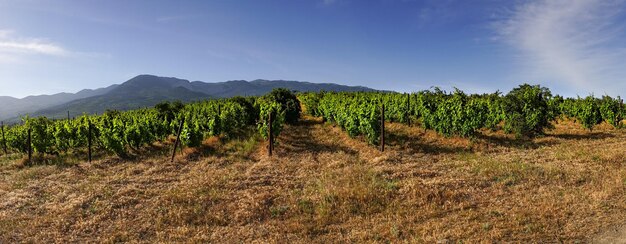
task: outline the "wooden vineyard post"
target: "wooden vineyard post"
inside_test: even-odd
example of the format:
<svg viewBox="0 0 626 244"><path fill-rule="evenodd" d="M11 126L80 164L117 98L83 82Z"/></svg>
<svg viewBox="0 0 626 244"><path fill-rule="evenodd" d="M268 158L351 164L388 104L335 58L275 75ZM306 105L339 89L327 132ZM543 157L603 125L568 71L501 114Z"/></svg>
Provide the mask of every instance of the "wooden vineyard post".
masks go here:
<svg viewBox="0 0 626 244"><path fill-rule="evenodd" d="M272 128L272 133L270 134L270 138L272 143L269 145L272 145L272 154L274 151L274 140L275 142L276 138L274 138L274 132L273 134L274 128L274 120L277 118L274 118L274 112L273 112L271 113L270 114L270 115L272 119L272 123L270 125L271 130Z"/></svg>
<svg viewBox="0 0 626 244"><path fill-rule="evenodd" d="M384 143L385 133L385 111L384 104L382 104L381 107L381 126L380 145L380 151L383 152L384 152L384 148L385 142Z"/></svg>
<svg viewBox="0 0 626 244"><path fill-rule="evenodd" d="M180 135L182 131L182 129L184 122L184 118L183 116L179 126L177 133L177 135L173 150L171 160L171 162L173 162L175 157L175 153L178 145L180 141Z"/></svg>
<svg viewBox="0 0 626 244"><path fill-rule="evenodd" d="M70 121L70 117L69 110L67 112L67 117L68 123ZM70 144L70 140L68 137L68 142L67 140L68 145L72 145Z"/></svg>
<svg viewBox="0 0 626 244"><path fill-rule="evenodd" d="M91 163L92 159L92 125L90 120L88 123L88 162Z"/></svg>
<svg viewBox="0 0 626 244"><path fill-rule="evenodd" d="M28 159L29 165L32 165L32 155L31 134L31 130L29 127L28 132L28 136L27 140L28 148Z"/></svg>
<svg viewBox="0 0 626 244"><path fill-rule="evenodd" d="M273 147L273 142L272 125L273 119L272 112L270 112L268 120L268 143L269 141L268 150L268 154L271 158L272 155Z"/></svg>
<svg viewBox="0 0 626 244"><path fill-rule="evenodd" d="M4 132L4 126L3 122L4 121L0 122L0 127L2 134L2 142L4 154L6 155L8 154L6 144L6 140Z"/></svg>

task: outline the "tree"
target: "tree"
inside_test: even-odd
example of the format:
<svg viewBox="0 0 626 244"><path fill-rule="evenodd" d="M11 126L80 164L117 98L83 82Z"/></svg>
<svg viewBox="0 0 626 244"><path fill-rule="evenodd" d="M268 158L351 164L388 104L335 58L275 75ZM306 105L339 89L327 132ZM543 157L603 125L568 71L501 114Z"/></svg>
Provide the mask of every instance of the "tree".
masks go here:
<svg viewBox="0 0 626 244"><path fill-rule="evenodd" d="M508 133L514 133L517 137L526 136L533 136L544 133L544 128L550 128L553 126L549 123L556 117L550 109L549 102L552 96L549 89L538 85L523 84L509 92L504 98L505 121L504 130Z"/></svg>

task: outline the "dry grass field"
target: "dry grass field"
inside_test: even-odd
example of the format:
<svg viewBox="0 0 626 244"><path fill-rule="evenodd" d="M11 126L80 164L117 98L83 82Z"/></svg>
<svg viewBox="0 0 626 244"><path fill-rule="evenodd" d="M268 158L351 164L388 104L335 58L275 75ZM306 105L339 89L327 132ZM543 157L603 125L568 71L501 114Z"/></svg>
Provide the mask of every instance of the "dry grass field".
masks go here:
<svg viewBox="0 0 626 244"><path fill-rule="evenodd" d="M398 124L389 124L386 150L382 153L359 138L350 138L338 128L313 118L305 118L300 125L285 127L272 158L266 156L264 143L257 138L223 143L217 138L208 139L202 149L187 149L170 164L166 149L152 151L144 156L127 159L104 157L92 163L80 162L52 165L24 166L21 160L2 159L0 166L0 243L29 242L263 242L297 243L372 242L446 243L463 242L612 242L620 239L621 224L626 223L626 130L615 130L603 125L591 132L570 121L561 121L543 137L530 140L518 140L499 132L483 131L476 139L444 138L430 131Z"/></svg>

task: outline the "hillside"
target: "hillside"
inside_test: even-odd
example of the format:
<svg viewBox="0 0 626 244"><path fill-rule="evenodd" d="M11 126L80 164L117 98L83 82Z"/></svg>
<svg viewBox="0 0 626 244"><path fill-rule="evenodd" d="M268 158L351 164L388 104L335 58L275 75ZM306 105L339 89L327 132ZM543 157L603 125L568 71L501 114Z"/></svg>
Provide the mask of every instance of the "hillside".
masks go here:
<svg viewBox="0 0 626 244"><path fill-rule="evenodd" d="M187 102L210 98L224 98L236 96L255 96L265 94L276 88L285 88L302 92L313 91L374 91L370 88L359 86L347 86L329 83L316 83L279 80L274 81L266 80L243 81L243 80L212 83L197 81L192 82L182 79L149 75L139 75L121 84L94 90L86 90L73 94L65 93L48 96L47 95L18 99L10 97L0 97L0 102L4 102L7 106L0 107L0 119L9 122L16 122L20 120L19 116L28 114L32 117L43 116L51 118L65 118L68 110L71 116L77 116L85 113L90 114L103 112L107 109L128 110L137 108L150 107L162 101L171 101L178 100Z"/></svg>
<svg viewBox="0 0 626 244"><path fill-rule="evenodd" d="M71 115L79 115L85 113L101 113L108 109L123 110L128 110L145 107L150 107L162 101L171 101L178 100L183 102L187 102L211 98L209 94L189 90L189 81L174 78L170 78L142 75L134 78L116 87L110 91L104 94L75 100L67 103L40 110L31 114L31 116L45 116L55 118L63 118L67 115L67 111L70 111Z"/></svg>
<svg viewBox="0 0 626 244"><path fill-rule="evenodd" d="M277 80L261 80L247 81L240 80L236 81L230 81L218 83L191 82L191 86L193 90L205 93L215 97L251 96L256 96L265 94L276 88L286 88L290 90L305 92L332 91L344 91L348 92L353 91L375 91L372 89L361 86L347 86L329 83L317 83Z"/></svg>
<svg viewBox="0 0 626 244"><path fill-rule="evenodd" d="M0 114L0 119L5 119L43 109L48 107L60 105L71 101L88 97L98 96L109 92L117 87L119 85L112 85L108 87L96 89L95 90L87 89L82 90L76 93L61 93L50 95L27 96L27 97L21 99L5 96L0 96Z"/></svg>
<svg viewBox="0 0 626 244"><path fill-rule="evenodd" d="M352 139L338 128L309 117L297 125L286 127L279 139L274 158L265 156L265 143L257 139L223 142L217 138L207 139L201 149L187 149L170 164L168 154L169 144L157 144L138 153L136 158L124 159L100 155L95 162L70 161L67 166L45 166L23 167L19 161L3 159L0 169L0 242L133 242L280 242L311 243L346 242L411 242L438 243L520 242L524 243L547 242L586 243L596 239L616 242L619 237L603 236L605 231L626 221L624 182L626 175L624 168L626 134L607 125L600 126L591 132L570 121L560 121L545 137L529 140L515 140L511 136L485 130L475 139L445 138L430 130L393 123L388 125L388 149L382 153L359 138Z"/></svg>

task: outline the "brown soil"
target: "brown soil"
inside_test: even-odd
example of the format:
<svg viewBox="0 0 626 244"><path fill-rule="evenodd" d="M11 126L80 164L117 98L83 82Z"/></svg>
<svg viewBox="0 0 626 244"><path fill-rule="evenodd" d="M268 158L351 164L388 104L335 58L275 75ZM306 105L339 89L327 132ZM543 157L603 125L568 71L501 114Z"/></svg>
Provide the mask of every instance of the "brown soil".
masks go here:
<svg viewBox="0 0 626 244"><path fill-rule="evenodd" d="M5 160L0 166L0 242L115 242L128 241L151 242L424 242L430 243L503 241L508 242L615 242L624 237L620 227L626 221L626 132L603 125L590 132L569 121L562 121L544 137L530 140L516 139L498 132L484 131L474 139L444 138L431 131L399 124L389 124L386 152L380 152L361 138L350 138L338 128L307 117L300 125L286 127L281 135L273 158L266 157L266 144L248 140L223 143L216 138L210 139L199 149L188 149L171 164L167 153L132 159L108 158L91 163L79 163L75 166L40 166L22 167L19 162Z"/></svg>

